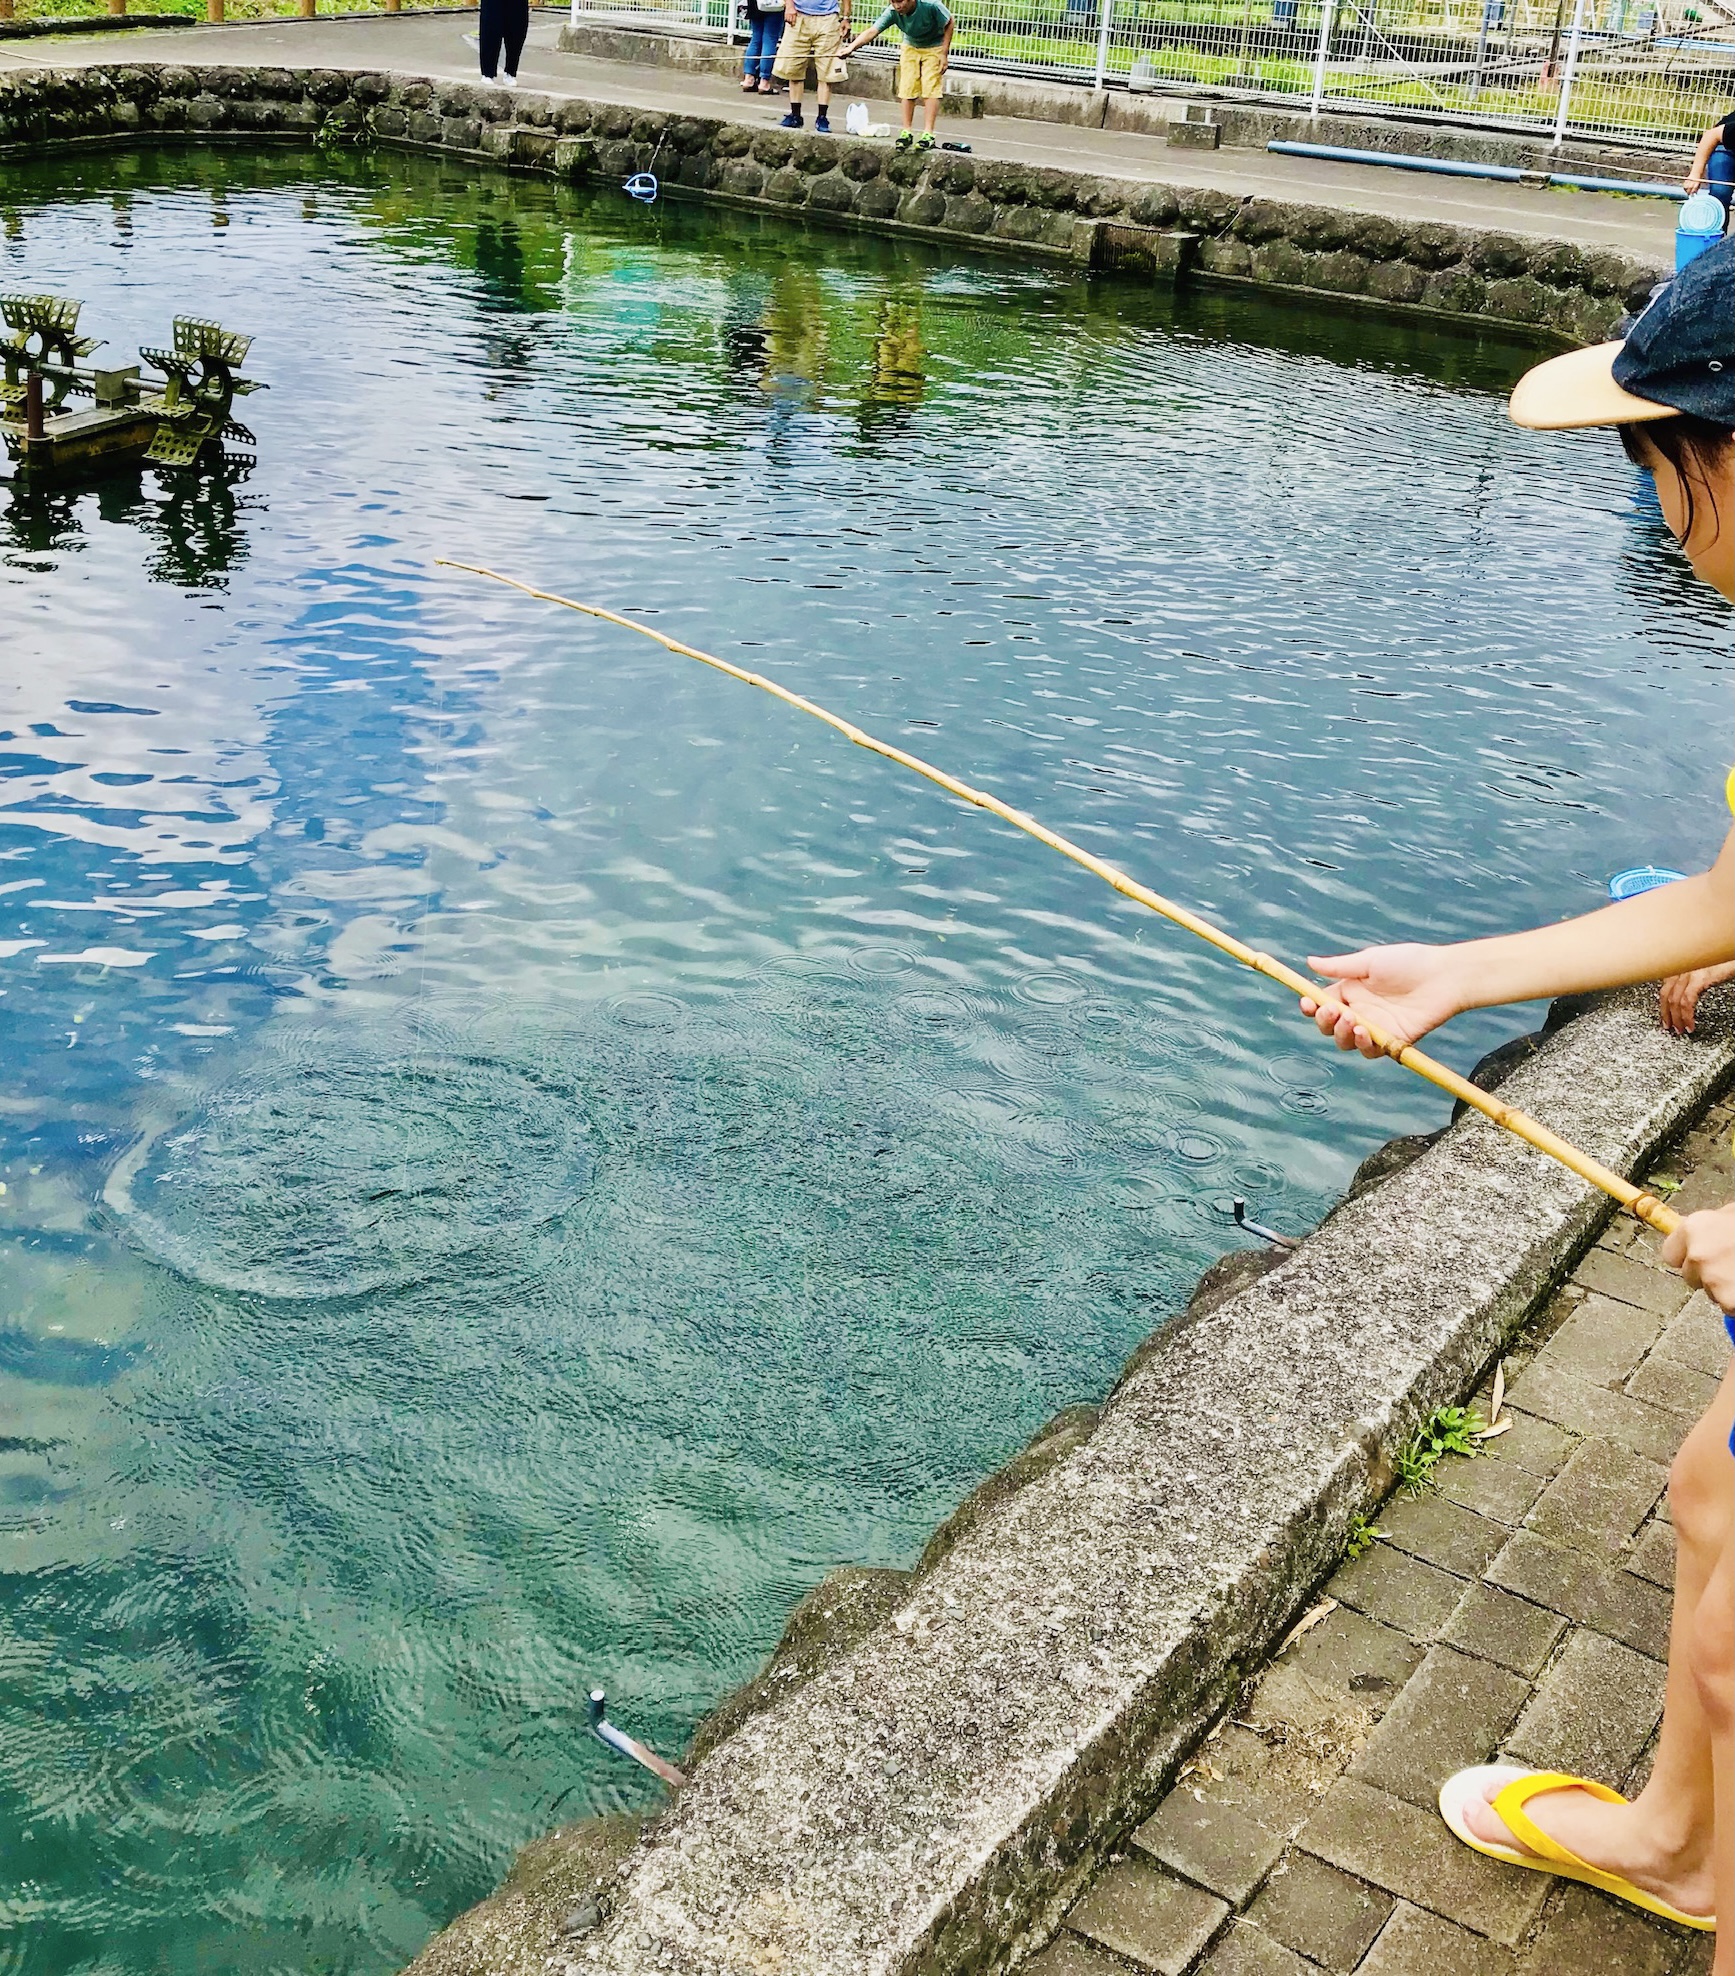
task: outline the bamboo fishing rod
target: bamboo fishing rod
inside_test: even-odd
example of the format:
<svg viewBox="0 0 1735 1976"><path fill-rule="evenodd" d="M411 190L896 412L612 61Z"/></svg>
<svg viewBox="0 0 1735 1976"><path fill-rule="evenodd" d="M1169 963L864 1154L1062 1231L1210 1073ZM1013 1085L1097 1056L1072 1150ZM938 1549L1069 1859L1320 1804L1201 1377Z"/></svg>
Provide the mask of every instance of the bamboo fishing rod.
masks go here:
<svg viewBox="0 0 1735 1976"><path fill-rule="evenodd" d="M882 742L836 714L758 674L672 638L650 626L595 605L581 603L484 567L441 557L436 563L501 583L528 595L646 636L671 651L762 690L791 707L822 721L853 743L919 775L966 803L995 815L1088 870L1123 895L1175 923L1239 963L1320 1006L1350 1014L1385 1054L1606 1193L1642 1222L1666 1236L1681 1219L1672 1209L1521 1111L1504 1104L1429 1055L1390 1036L1364 1018L1333 1003L1319 985L1276 959L1258 952L1193 913L1131 879L1110 864L990 793L978 790L908 752Z"/></svg>

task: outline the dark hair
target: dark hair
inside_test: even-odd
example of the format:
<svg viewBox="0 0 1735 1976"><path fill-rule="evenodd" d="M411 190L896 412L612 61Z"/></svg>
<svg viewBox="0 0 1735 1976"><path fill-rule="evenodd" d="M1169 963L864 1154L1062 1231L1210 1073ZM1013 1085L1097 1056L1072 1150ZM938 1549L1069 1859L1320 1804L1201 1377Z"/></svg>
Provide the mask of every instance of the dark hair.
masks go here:
<svg viewBox="0 0 1735 1976"><path fill-rule="evenodd" d="M1686 497L1685 535L1691 535L1696 516L1695 482L1716 502L1716 473L1722 469L1725 482L1729 478L1724 457L1735 444L1735 435L1729 428L1690 414L1681 414L1653 422L1623 423L1617 428L1624 451L1634 464L1651 471L1654 455L1664 458L1680 478Z"/></svg>

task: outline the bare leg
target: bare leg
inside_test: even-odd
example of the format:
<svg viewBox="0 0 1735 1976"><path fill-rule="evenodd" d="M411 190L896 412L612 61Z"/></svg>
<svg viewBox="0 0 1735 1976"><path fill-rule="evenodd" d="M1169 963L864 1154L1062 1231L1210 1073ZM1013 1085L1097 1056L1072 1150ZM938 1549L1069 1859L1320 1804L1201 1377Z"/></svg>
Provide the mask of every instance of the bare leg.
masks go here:
<svg viewBox="0 0 1735 1976"><path fill-rule="evenodd" d="M935 131L940 107L940 97L924 98L924 130L931 134Z"/></svg>
<svg viewBox="0 0 1735 1976"><path fill-rule="evenodd" d="M1714 1912L1715 1803L1711 1724L1695 1668L1697 1618L1709 1584L1735 1538L1735 1483L1728 1440L1735 1417L1735 1371L1731 1368L1707 1411L1688 1436L1671 1470L1670 1499L1677 1544L1676 1587L1663 1722L1651 1778L1631 1805L1609 1806L1581 1792L1552 1792L1532 1800L1525 1810L1538 1827L1586 1862L1619 1874L1690 1915ZM1471 1806L1465 1814L1471 1830L1491 1843L1517 1844L1489 1806ZM1735 1968L1719 1964L1719 1976L1735 1976Z"/></svg>
<svg viewBox="0 0 1735 1976"><path fill-rule="evenodd" d="M900 99L900 108L902 120L902 127L906 132L912 130L915 105L915 99L911 98Z"/></svg>
<svg viewBox="0 0 1735 1976"><path fill-rule="evenodd" d="M1693 1670L1711 1737L1715 1838L1713 1850L1715 1883L1714 1910L1721 1919L1713 1967L1714 1976L1735 1976L1735 1538L1726 1543L1696 1613L1692 1646ZM1732 1456L1728 1485L1735 1489L1735 1460Z"/></svg>

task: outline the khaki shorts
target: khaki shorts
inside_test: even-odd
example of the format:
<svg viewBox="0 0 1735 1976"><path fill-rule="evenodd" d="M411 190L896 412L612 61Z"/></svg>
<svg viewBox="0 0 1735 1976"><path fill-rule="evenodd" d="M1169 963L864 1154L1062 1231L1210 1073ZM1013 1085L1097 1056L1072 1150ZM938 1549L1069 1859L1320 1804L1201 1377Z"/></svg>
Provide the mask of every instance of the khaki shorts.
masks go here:
<svg viewBox="0 0 1735 1976"><path fill-rule="evenodd" d="M785 31L772 70L778 78L790 82L803 81L810 58L814 62L820 82L830 82L832 67L843 39L841 20L838 14L811 15L798 11L794 25Z"/></svg>
<svg viewBox="0 0 1735 1976"><path fill-rule="evenodd" d="M914 47L906 43L900 50L896 90L899 100L927 99L942 96L946 64L943 50L938 47L924 48Z"/></svg>

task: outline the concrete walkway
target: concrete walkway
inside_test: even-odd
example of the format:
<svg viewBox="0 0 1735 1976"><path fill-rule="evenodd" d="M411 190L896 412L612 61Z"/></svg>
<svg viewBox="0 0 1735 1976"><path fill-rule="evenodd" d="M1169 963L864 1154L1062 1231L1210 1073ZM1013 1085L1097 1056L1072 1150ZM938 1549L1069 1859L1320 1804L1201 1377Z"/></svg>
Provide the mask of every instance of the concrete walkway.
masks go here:
<svg viewBox="0 0 1735 1976"><path fill-rule="evenodd" d="M1325 1588L1337 1607L1264 1670L1235 1718L1212 1735L1177 1788L1070 1913L1068 1929L1028 1967L1027 1976L1309 1976L1320 1970L1378 1976L1697 1976L1711 1967L1711 1938L1670 1927L1581 1887L1487 1861L1456 1842L1435 1813L1435 1790L1452 1770L1493 1758L1596 1777L1632 1792L1643 1782L1661 1710L1674 1560L1666 1503L1667 1464L1729 1365L1729 1347L1712 1304L1654 1265L1655 1238L1625 1218L1612 1225L1506 1362L1512 1429L1475 1460L1446 1459L1436 1494L1390 1503L1378 1518L1383 1537ZM1655 1169L1686 1178L1675 1205L1689 1212L1730 1198L1733 1106L1723 1102Z"/></svg>
<svg viewBox="0 0 1735 1976"><path fill-rule="evenodd" d="M1259 150L1174 151L1158 136L1007 118L984 118L951 128L984 157L1117 177L1259 195L1412 221L1432 220L1619 251L1663 263L1671 258L1676 208L1665 201L1555 190L1277 156ZM45 37L0 43L0 70L146 60L387 70L446 79L474 78L474 15L406 14L272 20L221 27ZM537 13L519 80L527 88L637 108L773 122L784 108L746 99L728 78L605 62L558 50L563 14L546 8Z"/></svg>

